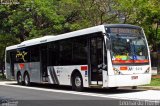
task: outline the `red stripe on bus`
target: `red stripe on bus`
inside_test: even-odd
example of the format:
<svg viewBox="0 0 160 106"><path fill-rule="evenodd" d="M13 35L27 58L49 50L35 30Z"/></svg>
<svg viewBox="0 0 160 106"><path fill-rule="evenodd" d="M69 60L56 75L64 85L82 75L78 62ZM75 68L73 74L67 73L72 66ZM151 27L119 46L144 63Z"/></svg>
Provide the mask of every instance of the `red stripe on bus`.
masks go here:
<svg viewBox="0 0 160 106"><path fill-rule="evenodd" d="M20 68L20 69L24 69L24 64L22 63L19 64Z"/></svg>
<svg viewBox="0 0 160 106"><path fill-rule="evenodd" d="M122 63L148 63L150 61L146 59L147 60L113 60L111 61L115 64Z"/></svg>
<svg viewBox="0 0 160 106"><path fill-rule="evenodd" d="M131 60L112 60L112 62L116 64L117 63L133 63L135 61Z"/></svg>
<svg viewBox="0 0 160 106"><path fill-rule="evenodd" d="M81 71L87 71L88 70L88 66L81 66Z"/></svg>
<svg viewBox="0 0 160 106"><path fill-rule="evenodd" d="M133 62L138 63L148 63L150 61L146 60L136 60Z"/></svg>

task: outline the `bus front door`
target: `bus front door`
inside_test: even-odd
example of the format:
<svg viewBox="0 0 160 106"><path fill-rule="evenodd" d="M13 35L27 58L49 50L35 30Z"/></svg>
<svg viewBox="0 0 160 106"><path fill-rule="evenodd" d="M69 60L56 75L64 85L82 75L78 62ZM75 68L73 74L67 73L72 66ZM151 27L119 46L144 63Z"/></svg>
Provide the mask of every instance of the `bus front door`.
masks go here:
<svg viewBox="0 0 160 106"><path fill-rule="evenodd" d="M101 65L103 62L103 38L101 37L94 37L90 39L90 71L91 69L90 76L90 82L91 80L90 84L93 85L100 85L104 84L101 82L103 81L102 74L102 70L98 68L100 64Z"/></svg>

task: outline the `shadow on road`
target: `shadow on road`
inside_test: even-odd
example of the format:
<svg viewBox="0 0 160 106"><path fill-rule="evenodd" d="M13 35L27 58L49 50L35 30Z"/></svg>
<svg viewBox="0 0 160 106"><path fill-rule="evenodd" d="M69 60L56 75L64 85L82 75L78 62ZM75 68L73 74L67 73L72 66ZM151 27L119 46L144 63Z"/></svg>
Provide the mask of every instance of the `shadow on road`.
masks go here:
<svg viewBox="0 0 160 106"><path fill-rule="evenodd" d="M139 92L146 91L144 90L137 89L133 89L130 87L125 87L116 89L111 89L105 88L107 89L93 88L85 88L83 92L92 93L107 94L122 94L126 93ZM50 89L59 90L72 91L72 87L70 86L62 86L50 84L44 84L32 83L30 87L41 88ZM10 85L17 85L16 83L7 83ZM23 85L19 85L20 86L25 86Z"/></svg>

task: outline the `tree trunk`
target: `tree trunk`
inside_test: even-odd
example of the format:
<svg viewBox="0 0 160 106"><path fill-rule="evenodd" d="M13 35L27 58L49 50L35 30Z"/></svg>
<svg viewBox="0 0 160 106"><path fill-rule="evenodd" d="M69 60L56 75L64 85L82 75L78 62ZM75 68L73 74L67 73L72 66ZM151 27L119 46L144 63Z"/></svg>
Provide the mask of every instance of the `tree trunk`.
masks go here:
<svg viewBox="0 0 160 106"><path fill-rule="evenodd" d="M4 50L1 61L0 68L2 71L2 77L5 77L4 72L4 68L5 64L4 60L5 56L5 52Z"/></svg>
<svg viewBox="0 0 160 106"><path fill-rule="evenodd" d="M5 77L4 73L4 69L2 65L2 77Z"/></svg>

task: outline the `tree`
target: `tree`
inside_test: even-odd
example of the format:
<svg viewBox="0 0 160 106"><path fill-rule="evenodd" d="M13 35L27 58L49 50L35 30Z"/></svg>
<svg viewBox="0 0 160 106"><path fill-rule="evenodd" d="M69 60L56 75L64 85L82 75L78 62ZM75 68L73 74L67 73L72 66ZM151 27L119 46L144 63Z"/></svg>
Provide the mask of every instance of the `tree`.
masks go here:
<svg viewBox="0 0 160 106"><path fill-rule="evenodd" d="M0 5L0 57L1 69L4 65L4 59L5 47L19 43L24 41L25 40L29 39L46 35L60 33L61 29L61 22L63 22L63 16L57 15L55 5L53 5L54 3L54 1L46 0L40 0L42 1L36 0L21 0L19 4L4 5Z"/></svg>
<svg viewBox="0 0 160 106"><path fill-rule="evenodd" d="M35 38L47 35L59 34L68 32L84 28L102 24L117 23L125 23L137 25L142 26L144 29L148 39L150 45L152 45L154 50L157 50L157 45L160 44L160 30L159 26L160 22L160 2L157 0L19 0L20 4L0 5L0 45L1 49L0 54L0 63L4 62L4 51L5 47L11 45L19 43L32 38Z"/></svg>
<svg viewBox="0 0 160 106"><path fill-rule="evenodd" d="M160 2L157 0L116 0L116 4L118 4L113 8L120 14L119 16L124 19L123 23L126 23L138 25L143 27L150 45L152 46L154 51L157 51L157 46L160 42L160 31L159 27L160 21L160 6L159 8Z"/></svg>

